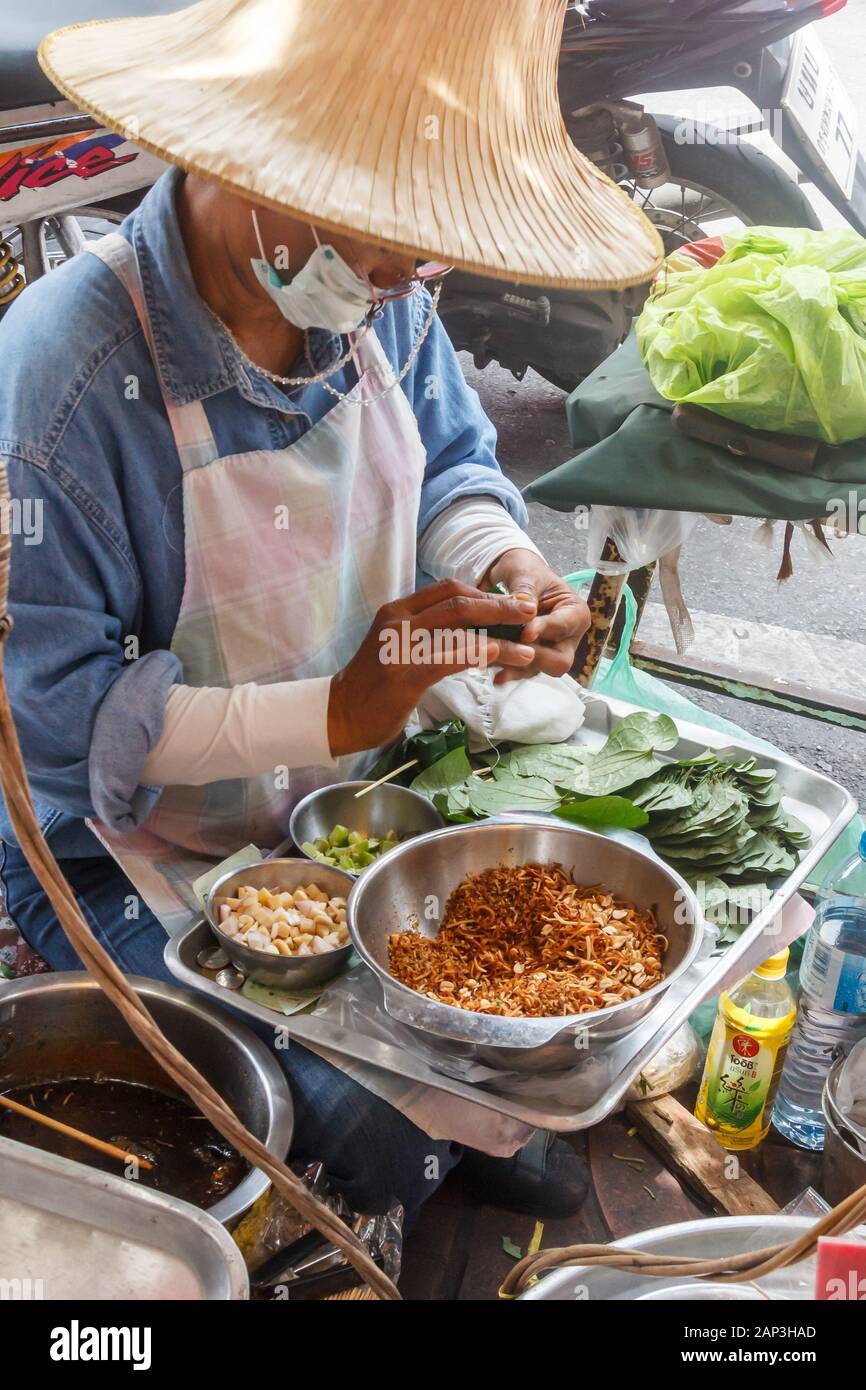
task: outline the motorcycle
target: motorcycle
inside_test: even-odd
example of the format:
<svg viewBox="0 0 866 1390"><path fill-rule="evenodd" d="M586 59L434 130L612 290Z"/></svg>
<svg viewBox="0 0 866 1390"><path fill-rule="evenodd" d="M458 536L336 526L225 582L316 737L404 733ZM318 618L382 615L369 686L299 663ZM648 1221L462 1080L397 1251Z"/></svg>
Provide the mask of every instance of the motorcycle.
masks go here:
<svg viewBox="0 0 866 1390"><path fill-rule="evenodd" d="M566 11L559 65L560 99L565 126L577 147L623 188L657 226L668 252L685 243L747 224L821 226L796 176L814 184L857 230L866 234L866 166L857 149L855 109L814 30L815 21L843 7L847 0L585 0ZM122 0L83 0L82 13L61 13L57 0L31 0L26 12L6 23L0 54L0 316L24 287L125 217L165 166L152 155L106 130L59 96L37 64L36 47L44 34L61 23L118 15ZM471 353L478 368L496 360L520 380L529 367L569 391L622 341L646 297L646 284L621 291L537 291L456 270L448 278L439 311L455 346ZM655 115L645 105L651 93L734 87L760 114L719 121ZM795 177L743 137L767 129L791 164ZM132 0L128 13L156 14L178 9L177 0Z"/></svg>
<svg viewBox="0 0 866 1390"><path fill-rule="evenodd" d="M820 227L820 221L796 177L814 184L858 231L866 234L866 165L857 152L855 107L835 73L813 22L845 6L844 0L590 0L567 10L559 63L560 102L566 127L574 144L632 197L659 230L667 254L688 242L751 225ZM457 271L449 277L440 312L454 344L471 352L478 369L495 360L520 379L529 367L568 392L620 344L646 297L648 285L612 292L521 290ZM718 119L713 110L704 121L651 113L645 102L655 92L732 89L748 100ZM746 137L766 130L790 162L793 176Z"/></svg>

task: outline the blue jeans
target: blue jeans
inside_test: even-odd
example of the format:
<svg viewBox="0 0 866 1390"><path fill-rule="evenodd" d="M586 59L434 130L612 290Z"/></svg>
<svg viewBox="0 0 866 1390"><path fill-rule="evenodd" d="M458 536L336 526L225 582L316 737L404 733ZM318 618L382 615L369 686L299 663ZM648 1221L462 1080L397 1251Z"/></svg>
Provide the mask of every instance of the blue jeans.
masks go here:
<svg viewBox="0 0 866 1390"><path fill-rule="evenodd" d="M315 1054L296 1043L286 1050L273 1050L288 1079L294 1103L293 1158L323 1161L332 1183L355 1210L370 1213L383 1212L396 1197L405 1207L408 1222L460 1158L460 1145L431 1139L397 1110ZM96 857L61 861L61 867L95 936L123 971L178 985L163 962L166 935L159 921L146 908L135 922L124 916L125 898L136 890L111 858ZM82 969L81 963L56 919L49 902L21 851L0 841L0 880L8 913L29 945L56 971ZM272 1045L274 1031L245 1016L242 1021Z"/></svg>

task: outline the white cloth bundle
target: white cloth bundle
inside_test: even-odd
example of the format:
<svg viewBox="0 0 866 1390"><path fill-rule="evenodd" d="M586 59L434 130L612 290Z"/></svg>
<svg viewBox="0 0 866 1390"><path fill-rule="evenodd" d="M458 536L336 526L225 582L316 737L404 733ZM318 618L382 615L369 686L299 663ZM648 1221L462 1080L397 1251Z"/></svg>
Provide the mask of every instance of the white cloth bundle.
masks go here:
<svg viewBox="0 0 866 1390"><path fill-rule="evenodd" d="M569 738L583 722L585 711L578 684L569 676L554 677L542 674L497 686L493 682L496 667L486 669L474 668L443 678L426 693L416 712L422 728L430 728L456 717L464 722L469 732L469 746L472 751L479 751L504 741L532 744L561 741Z"/></svg>

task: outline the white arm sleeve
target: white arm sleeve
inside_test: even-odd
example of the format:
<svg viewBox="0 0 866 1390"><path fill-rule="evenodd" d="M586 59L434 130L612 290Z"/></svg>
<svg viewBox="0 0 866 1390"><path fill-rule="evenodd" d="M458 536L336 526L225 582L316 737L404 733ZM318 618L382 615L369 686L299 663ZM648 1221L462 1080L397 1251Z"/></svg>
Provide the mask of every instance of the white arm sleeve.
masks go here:
<svg viewBox="0 0 866 1390"><path fill-rule="evenodd" d="M418 565L435 579L455 579L470 585L476 585L491 566L505 551L517 548L540 553L537 547L515 522L502 504L490 496L479 495L461 499L453 503L437 516L424 532L419 542Z"/></svg>
<svg viewBox="0 0 866 1390"><path fill-rule="evenodd" d="M231 688L174 686L168 695L163 733L150 753L142 770L141 783L153 786L176 785L197 786L219 780L257 776L280 767L334 766L328 741L327 723L330 677L264 685L246 684Z"/></svg>

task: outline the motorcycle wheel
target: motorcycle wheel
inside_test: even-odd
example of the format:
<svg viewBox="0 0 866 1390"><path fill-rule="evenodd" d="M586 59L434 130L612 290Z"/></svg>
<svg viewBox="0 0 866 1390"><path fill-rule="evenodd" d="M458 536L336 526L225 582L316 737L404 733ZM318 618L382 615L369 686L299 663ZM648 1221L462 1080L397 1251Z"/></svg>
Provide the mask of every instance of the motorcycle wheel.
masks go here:
<svg viewBox="0 0 866 1390"><path fill-rule="evenodd" d="M95 205L75 208L16 227L0 238L10 258L18 267L25 285L43 276L79 252L87 241L97 239L120 224L138 203L147 190L142 188ZM5 302L0 301L0 321L18 296L13 295Z"/></svg>
<svg viewBox="0 0 866 1390"><path fill-rule="evenodd" d="M669 252L685 242L725 230L732 231L749 225L796 226L818 229L822 226L814 208L801 188L776 161L748 142L719 143L713 129L696 126L697 143L679 143L675 137L677 123L674 117L660 116L656 119L671 169L672 181L660 189L642 190L625 183L624 188L657 225Z"/></svg>
<svg viewBox="0 0 866 1390"><path fill-rule="evenodd" d="M625 180L620 185L657 226L668 253L688 242L725 231L734 231L750 225L797 226L820 229L821 224L805 193L776 162L749 142L720 144L713 130L695 126L696 143L679 143L675 137L677 123L674 117L657 116L656 119L671 169L671 182L658 189L644 190ZM554 365L536 361L529 364L547 381L569 393L581 378L564 377ZM641 310L639 295L635 314Z"/></svg>

